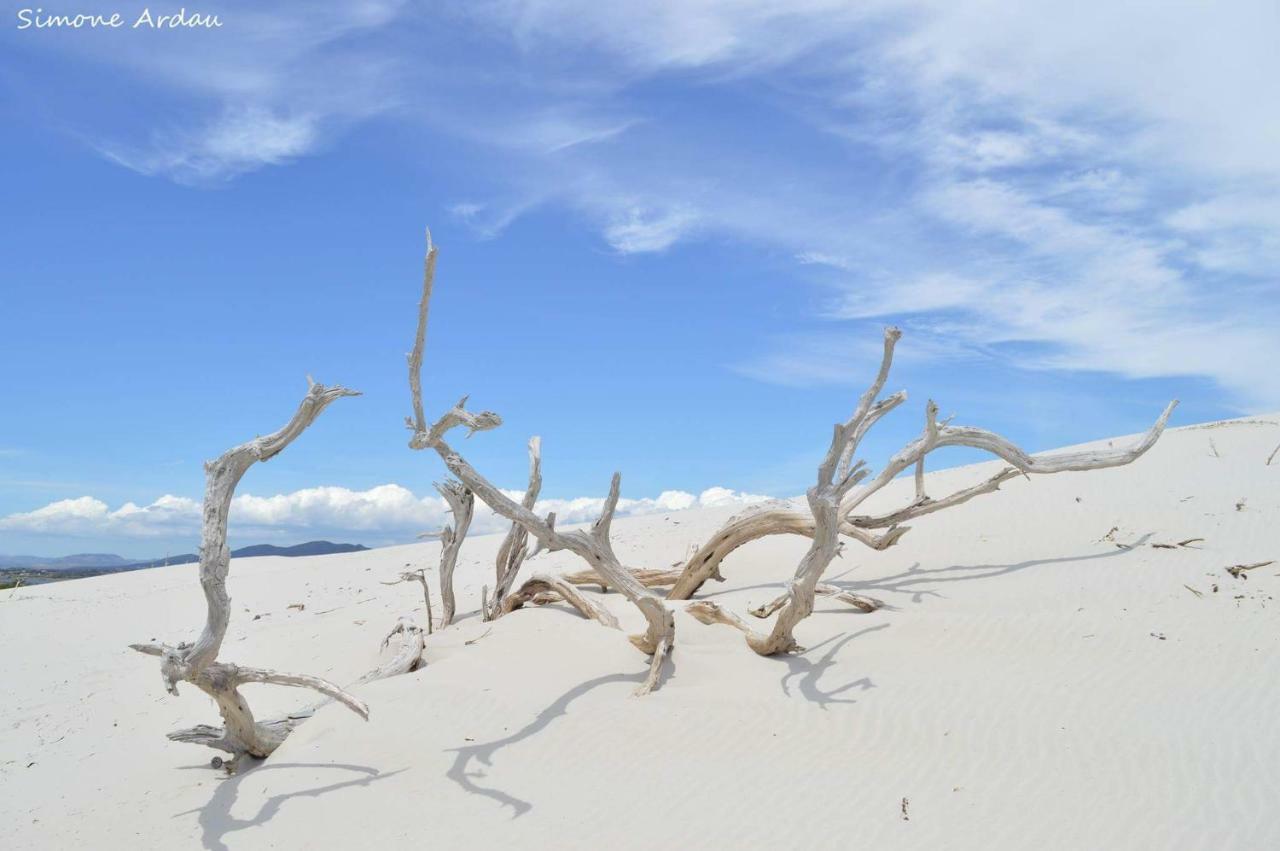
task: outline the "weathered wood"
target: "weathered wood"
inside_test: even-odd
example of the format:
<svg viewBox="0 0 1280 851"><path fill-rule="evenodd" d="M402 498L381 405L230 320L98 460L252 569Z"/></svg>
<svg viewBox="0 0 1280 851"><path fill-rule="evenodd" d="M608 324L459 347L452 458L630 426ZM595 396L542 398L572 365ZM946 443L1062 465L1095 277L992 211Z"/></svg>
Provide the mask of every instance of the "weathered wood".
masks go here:
<svg viewBox="0 0 1280 851"><path fill-rule="evenodd" d="M873 598L861 596L832 585L820 583L814 589L816 595L828 597L847 604L864 613L869 613L875 611L884 606L884 602ZM750 614L758 618L767 618L782 607L789 600L789 595L785 593L769 602L750 610Z"/></svg>
<svg viewBox="0 0 1280 851"><path fill-rule="evenodd" d="M408 356L414 415L406 421L413 433L409 445L413 449L431 449L439 455L452 474L497 514L520 525L547 551L568 550L583 558L608 586L616 588L642 612L648 625L645 633L630 637L633 644L651 658L649 676L636 692L643 695L655 687L664 658L674 644L674 619L661 598L649 591L619 562L611 547L609 531L620 493L620 474L615 474L600 516L590 530L561 533L554 528L554 515L542 519L521 503L510 498L472 468L444 439L453 428L464 427L470 434L495 428L501 424L501 418L493 412L473 413L465 409L466 396L429 427L423 413L420 375L437 250L427 233L428 248L414 349Z"/></svg>
<svg viewBox="0 0 1280 851"><path fill-rule="evenodd" d="M386 649L394 638L397 642L397 652L383 664L371 670L357 680L357 684L362 684L415 671L422 665L422 654L425 648L425 636L423 630L410 618L402 616L394 627L383 640L382 649Z"/></svg>
<svg viewBox="0 0 1280 851"><path fill-rule="evenodd" d="M682 573L681 569L643 569L629 568L632 575L643 585L648 588L669 586L678 580ZM602 592L607 592L608 588L594 571L588 570L563 575L561 578L574 585L600 585Z"/></svg>
<svg viewBox="0 0 1280 851"><path fill-rule="evenodd" d="M996 490L1001 482L1016 474L1046 474L1097 469L1128 464L1146 452L1157 441L1177 401L1170 403L1152 428L1134 446L1116 450L1089 450L1033 457L1003 437L982 429L952 426L937 419L938 408L931 399L926 405L923 434L902 448L867 485L853 489L866 474L862 462L854 462L857 446L875 422L907 397L901 392L874 403L887 378L899 332L895 327L885 330L884 352L879 372L847 422L836 425L830 447L819 467L816 485L806 492L813 526L802 525L781 513L766 512L770 519L745 528L739 520L737 535L727 539L739 547L761 528L782 528L808 535L812 541L784 595L752 613L761 616L778 613L771 630L766 634L753 630L745 622L710 602L691 604L686 611L703 623L728 625L743 631L751 648L764 656L800 649L794 637L794 627L812 612L820 578L838 552L839 536L847 529L888 527L885 546L892 545L907 529L896 524ZM934 502L924 493L923 461L931 451L944 446L967 446L987 451L1014 465L982 483ZM858 517L854 513L861 504L911 466L915 466L915 500L905 508L881 517ZM673 592L690 592L715 575L723 555L712 550L700 561L691 558ZM712 542L726 540L723 531ZM850 594L855 606L863 600Z"/></svg>
<svg viewBox="0 0 1280 851"><path fill-rule="evenodd" d="M520 568L530 551L527 530L518 523L513 522L499 550L496 560L496 582L492 598L490 598L487 587L482 589L482 609L484 621L493 620L506 613L504 603L510 592ZM529 482L521 503L524 508L532 510L535 504L541 488L541 437L535 436L529 440L528 448L530 463Z"/></svg>
<svg viewBox="0 0 1280 851"><path fill-rule="evenodd" d="M442 603L442 628L450 626L456 613L456 600L453 587L453 577L459 553L474 513L474 493L463 484L455 481L434 484L448 504L454 521L452 526L446 524L440 534L441 542L440 573L439 577Z"/></svg>
<svg viewBox="0 0 1280 851"><path fill-rule="evenodd" d="M540 605L559 600L567 602L586 618L597 621L604 626L615 629L621 629L617 619L605 608L591 599L562 577L545 574L535 574L518 589L501 600L502 614L509 613L531 602Z"/></svg>
<svg viewBox="0 0 1280 851"><path fill-rule="evenodd" d="M204 500L199 575L207 606L207 620L197 642L171 646L160 644L136 644L130 646L143 654L161 656L161 673L166 690L176 695L179 680L191 683L213 698L224 720L224 729L205 725L169 735L174 740L200 743L238 755L268 756L293 727L289 720L258 723L237 687L247 683L264 683L312 689L338 701L367 719L368 706L336 685L320 678L241 666L216 660L230 622L230 599L226 589L230 552L227 540L228 515L235 488L249 467L256 462L270 460L301 434L336 399L360 394L342 387L327 388L308 379L309 390L291 420L280 430L230 449L214 461L206 463L206 490Z"/></svg>

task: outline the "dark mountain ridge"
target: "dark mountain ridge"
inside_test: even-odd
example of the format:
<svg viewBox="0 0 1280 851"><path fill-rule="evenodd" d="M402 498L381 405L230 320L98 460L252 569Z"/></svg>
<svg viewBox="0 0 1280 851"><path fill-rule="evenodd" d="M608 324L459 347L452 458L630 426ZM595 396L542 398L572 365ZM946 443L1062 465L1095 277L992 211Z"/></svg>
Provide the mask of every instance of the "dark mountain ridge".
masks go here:
<svg viewBox="0 0 1280 851"><path fill-rule="evenodd" d="M10 587L18 582L26 585L73 579L105 574L193 563L198 562L198 555L190 553L148 561L131 562L115 554L87 554L58 557L16 556L0 556L0 588ZM291 546L279 546L268 544L253 545L233 550L231 554L233 558L244 558L269 556L292 557L311 556L364 551L370 549L364 545L323 541L311 541Z"/></svg>

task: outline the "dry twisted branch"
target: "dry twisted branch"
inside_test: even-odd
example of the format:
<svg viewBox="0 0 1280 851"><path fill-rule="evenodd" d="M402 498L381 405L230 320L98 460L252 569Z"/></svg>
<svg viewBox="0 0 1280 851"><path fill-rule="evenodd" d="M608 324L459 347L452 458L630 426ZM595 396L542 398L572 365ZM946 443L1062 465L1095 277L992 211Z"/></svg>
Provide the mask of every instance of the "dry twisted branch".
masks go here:
<svg viewBox="0 0 1280 851"><path fill-rule="evenodd" d="M452 474L496 513L519 525L538 542L539 547L549 551L568 550L584 559L607 585L618 588L643 614L648 625L645 633L631 637L632 643L651 658L649 675L636 694L646 694L656 686L663 661L674 641L674 619L660 597L649 591L623 567L613 552L609 537L609 531L620 493L620 475L615 473L601 514L590 529L561 533L555 529L554 514L541 519L528 508L508 497L470 466L445 440L449 431L461 425L471 434L501 425L501 418L493 412L471 413L465 409L466 396L429 427L423 412L420 375L437 251L427 233L428 248L414 349L408 356L410 385L414 414L407 422L413 433L409 446L413 449L431 448L439 455Z"/></svg>
<svg viewBox="0 0 1280 851"><path fill-rule="evenodd" d="M873 405L886 380L900 331L891 327L885 330L884 356L877 377L861 398L850 420L836 426L832 443L819 468L817 482L807 493L813 526L801 525L795 512L771 511L752 517L754 529L737 520L737 535L728 539L735 547L752 539L751 532L774 527L809 535L813 544L800 563L785 595L753 613L765 616L775 611L780 612L769 635L756 632L740 619L705 601L691 605L686 609L701 622L727 624L744 632L751 648L765 656L797 649L793 628L812 612L819 579L837 553L839 535L858 530L855 538L866 543L864 528L888 528L878 548L892 545L906 530L900 523L996 490L1000 483L1017 474L1046 474L1097 469L1128 464L1146 452L1157 440L1177 402L1171 402L1147 434L1130 448L1106 451L1080 451L1040 457L1031 456L1006 439L983 429L951 426L937 420L937 406L930 400L926 406L924 427L920 436L898 451L872 481L855 491L854 487L865 474L862 463L853 461L859 442L879 418L906 399L905 393L896 393ZM1014 465L981 484L962 490L936 501L928 499L923 486L924 459L931 451L944 446L967 446L987 451ZM905 508L877 517L854 516L855 509L913 464L916 468L914 501ZM725 531L712 540L721 542L722 551L701 551L690 560L670 596L692 592L709 578L717 576L719 562L732 548L724 548Z"/></svg>
<svg viewBox="0 0 1280 851"><path fill-rule="evenodd" d="M291 420L280 430L230 449L214 461L206 463L206 490L204 499L199 574L207 605L207 620L197 642L176 645L136 644L130 647L142 653L161 657L161 671L165 689L176 695L179 680L192 683L215 699L226 727L217 729L206 725L171 734L170 739L200 743L236 754L247 753L259 757L270 755L292 728L292 720L258 723L237 687L247 683L265 683L313 689L343 704L367 720L369 710L364 703L323 678L246 667L216 661L229 624L230 600L225 586L231 557L227 539L228 515L235 487L254 462L270 460L301 434L336 399L360 394L342 387L327 388L308 379L309 390Z"/></svg>

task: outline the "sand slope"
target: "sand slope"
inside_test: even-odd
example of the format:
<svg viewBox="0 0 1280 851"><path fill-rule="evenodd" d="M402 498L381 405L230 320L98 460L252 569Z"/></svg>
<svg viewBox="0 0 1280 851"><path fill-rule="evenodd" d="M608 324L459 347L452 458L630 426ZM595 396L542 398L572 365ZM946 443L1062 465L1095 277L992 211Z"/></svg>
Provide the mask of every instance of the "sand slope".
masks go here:
<svg viewBox="0 0 1280 851"><path fill-rule="evenodd" d="M1280 848L1280 823L1270 809L1280 795L1280 603L1280 563L1234 580L1225 566L1280 558L1280 460L1264 463L1280 439L1280 416L1170 431L1150 454L1126 469L1025 479L959 509L922 519L896 549L874 554L850 544L828 578L888 602L891 608L866 616L825 601L797 633L808 652L777 660L756 657L733 630L704 626L679 613L675 667L658 693L640 700L629 695L647 666L622 637L557 606L517 612L488 628L473 613L430 639L424 671L360 688L373 710L368 724L339 707L325 707L262 766L228 780L207 766L212 751L167 742L166 730L217 719L209 701L189 686L176 699L163 692L155 660L128 651L128 642L192 636L204 613L193 565L0 592L3 696L0 700L0 846L118 848L512 847L1247 848ZM229 583L236 609L223 659L352 681L375 664L380 638L400 613L421 609L415 585L381 586L406 565L434 564L437 547L426 544L317 558L236 560ZM712 532L732 511L704 510L616 521L615 548L633 566L667 566ZM739 611L775 595L806 543L777 537L738 552L704 594ZM468 540L459 569L461 611L475 609L500 538ZM307 703L310 696L286 689L250 686L246 692L261 717ZM934 494L986 477L992 464L930 474ZM553 553L531 563L538 570L579 568L570 555ZM605 599L628 627L639 627L639 617L613 594ZM911 482L898 481L870 509L902 501ZM1201 537L1193 549L1156 546Z"/></svg>

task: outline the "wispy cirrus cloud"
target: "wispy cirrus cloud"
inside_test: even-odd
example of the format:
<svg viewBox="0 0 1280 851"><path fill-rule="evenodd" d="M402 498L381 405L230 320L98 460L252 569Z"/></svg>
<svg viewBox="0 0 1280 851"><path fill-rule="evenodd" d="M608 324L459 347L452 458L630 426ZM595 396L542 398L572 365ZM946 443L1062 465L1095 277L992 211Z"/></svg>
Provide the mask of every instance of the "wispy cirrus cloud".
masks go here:
<svg viewBox="0 0 1280 851"><path fill-rule="evenodd" d="M1036 368L1104 371L1127 377L1194 376L1212 379L1245 408L1280 401L1280 376L1260 366L1280 359L1280 290L1277 193L1280 188L1280 103L1269 89L1280 68L1273 41L1280 19L1275 3L1184 4L1153 10L1140 4L1039 2L997 7L981 0L885 0L857 5L830 0L627 0L606 4L569 0L492 0L420 7L389 1L263 8L236 4L238 25L193 52L188 41L146 51L132 44L98 60L137 69L199 104L172 123L140 122L150 135L98 146L134 169L198 183L305 157L367 117L382 116L467 144L468 161L483 178L452 206L455 215L489 238L536 208L570 209L620 255L662 252L698 239L728 240L797 259L794 276L823 288L818 318L834 324L813 344L792 333L779 349L747 355L754 376L821 374L820 354L837 334L862 334L873 321L897 320L933 334L941 351L968 346Z"/></svg>

